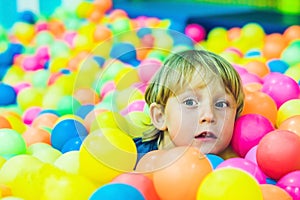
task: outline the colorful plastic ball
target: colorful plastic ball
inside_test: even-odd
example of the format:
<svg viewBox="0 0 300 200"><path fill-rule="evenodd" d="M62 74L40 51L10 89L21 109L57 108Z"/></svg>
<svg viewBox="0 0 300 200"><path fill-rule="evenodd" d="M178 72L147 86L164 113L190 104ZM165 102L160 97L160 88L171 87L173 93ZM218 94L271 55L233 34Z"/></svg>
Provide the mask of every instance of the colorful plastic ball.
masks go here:
<svg viewBox="0 0 300 200"><path fill-rule="evenodd" d="M256 75L261 78L265 76L270 73L270 69L268 67L265 63L266 62L264 62L257 60L254 60L250 61L243 66L246 68L248 72Z"/></svg>
<svg viewBox="0 0 300 200"><path fill-rule="evenodd" d="M130 199L141 200L145 200L145 199L139 190L132 186L127 184L121 183L110 183L105 185L104 185L98 189L93 193L89 199L90 200L106 199L117 200L125 200Z"/></svg>
<svg viewBox="0 0 300 200"><path fill-rule="evenodd" d="M29 146L35 143L41 142L49 144L51 143L50 140L50 134L47 130L39 128L28 127L24 133L22 135L27 146Z"/></svg>
<svg viewBox="0 0 300 200"><path fill-rule="evenodd" d="M11 126L12 130L13 130L21 134L25 131L27 127L24 123L18 111L6 111L5 113L5 110L2 114L9 122Z"/></svg>
<svg viewBox="0 0 300 200"><path fill-rule="evenodd" d="M18 93L17 98L17 102L20 107L22 110L26 110L31 107L34 106L42 107L43 95L43 93L39 90L37 88L31 87L26 87Z"/></svg>
<svg viewBox="0 0 300 200"><path fill-rule="evenodd" d="M65 119L60 121L56 123L51 132L51 143L53 147L59 150L62 150L63 146L65 145L67 141L75 137L83 137L87 136L88 133L87 130L84 125L80 121L73 119L69 118L71 119Z"/></svg>
<svg viewBox="0 0 300 200"><path fill-rule="evenodd" d="M132 44L123 42L119 42L119 43L114 44L111 49L110 54L111 57L119 60L125 63L127 63L133 66L137 66L139 63L136 58L136 50L134 46Z"/></svg>
<svg viewBox="0 0 300 200"><path fill-rule="evenodd" d="M4 106L9 105L16 103L17 94L13 87L7 84L1 82L0 85L0 106Z"/></svg>
<svg viewBox="0 0 300 200"><path fill-rule="evenodd" d="M94 105L98 103L99 103L100 99L98 94L93 89L89 88L78 88L74 90L73 96L81 105L85 105L89 104Z"/></svg>
<svg viewBox="0 0 300 200"><path fill-rule="evenodd" d="M263 81L262 82L261 78L254 74L250 73L246 72L248 73L244 73L240 75L243 85L254 83L262 83Z"/></svg>
<svg viewBox="0 0 300 200"><path fill-rule="evenodd" d="M300 58L297 57L298 54L299 56L300 50L300 40L296 40L292 42L288 45L288 47L284 49L282 53L280 58L284 61L288 63L291 67L292 66L300 62Z"/></svg>
<svg viewBox="0 0 300 200"><path fill-rule="evenodd" d="M209 173L212 172L212 167L209 161L206 156L201 153L198 149L191 147L177 147L164 152L161 156L157 158L157 170L153 174L153 182L155 186L157 192L160 198L168 200L191 199L191 200L196 198L198 186Z"/></svg>
<svg viewBox="0 0 300 200"><path fill-rule="evenodd" d="M262 138L258 145L257 150L257 163L260 168L267 176L276 180L280 179L282 177L288 173L296 170L300 170L300 159L298 153L300 150L300 136L299 136L292 132L284 130L278 130L278 129L269 133Z"/></svg>
<svg viewBox="0 0 300 200"><path fill-rule="evenodd" d="M242 115L249 114L259 114L265 117L273 124L275 124L277 117L277 106L274 100L268 95L262 92L258 91L245 91L245 100L244 107L242 113Z"/></svg>
<svg viewBox="0 0 300 200"><path fill-rule="evenodd" d="M185 28L185 34L190 37L196 42L199 42L205 39L206 35L206 30L203 28L204 27L198 24L188 24Z"/></svg>
<svg viewBox="0 0 300 200"><path fill-rule="evenodd" d="M257 147L259 145L256 145L250 149L247 153L244 158L247 160L248 160L256 164L257 166L257 161L256 157Z"/></svg>
<svg viewBox="0 0 300 200"><path fill-rule="evenodd" d="M264 77L264 81L262 89L262 91L272 97L276 104L278 109L284 102L285 102L292 99L296 99L298 98L300 94L300 90L298 85L296 81L293 79L285 75L278 73L271 73Z"/></svg>
<svg viewBox="0 0 300 200"><path fill-rule="evenodd" d="M30 125L32 122L38 115L42 109L39 107L33 107L35 106L31 107L24 111L23 116L22 114L22 119L25 124Z"/></svg>
<svg viewBox="0 0 300 200"><path fill-rule="evenodd" d="M223 158L217 155L211 154L206 154L206 155L210 162L214 170L215 169L216 169L218 165L220 165L224 160Z"/></svg>
<svg viewBox="0 0 300 200"><path fill-rule="evenodd" d="M71 114L76 112L77 110L81 105L81 104L74 96L68 95L64 95L66 96L61 97L58 102L57 107L56 109L58 113L62 116L67 114Z"/></svg>
<svg viewBox="0 0 300 200"><path fill-rule="evenodd" d="M235 168L225 168L219 169L214 171L206 176L200 185L198 189L197 196L197 200L218 200L222 199L239 200L243 199L244 200L252 200L254 199L259 200L263 200L262 192L261 191L259 185L255 179L250 175L246 172Z"/></svg>
<svg viewBox="0 0 300 200"><path fill-rule="evenodd" d="M300 172L299 170L288 173L278 180L278 181L276 185L277 186L283 189L292 197L291 199L295 200L299 200L300 198Z"/></svg>
<svg viewBox="0 0 300 200"><path fill-rule="evenodd" d="M300 100L298 99L292 99L287 101L279 107L277 116L276 125L278 127L280 126L282 122L293 116L298 115L300 115Z"/></svg>
<svg viewBox="0 0 300 200"><path fill-rule="evenodd" d="M283 34L283 35L288 42L292 42L294 40L300 39L300 26L298 25L294 25L287 27Z"/></svg>
<svg viewBox="0 0 300 200"><path fill-rule="evenodd" d="M272 59L268 61L266 62L268 63L266 63L270 70L270 72L275 72L284 73L289 67L289 65L285 62L283 60L277 59Z"/></svg>
<svg viewBox="0 0 300 200"><path fill-rule="evenodd" d="M146 200L159 200L159 198L154 187L154 185L151 179L145 175L144 175L140 173L123 173L116 177L110 182L113 183L122 183L130 185L134 187L140 191Z"/></svg>
<svg viewBox="0 0 300 200"><path fill-rule="evenodd" d="M252 22L253 23L248 23L243 26L241 30L241 38L242 36L245 40L249 40L252 41L248 43L249 47L249 49L257 47L261 47L263 44L265 38L265 34L264 29L260 24Z"/></svg>
<svg viewBox="0 0 300 200"><path fill-rule="evenodd" d="M146 102L143 100L137 100L135 101L134 101L128 105L125 109L121 110L120 113L122 115L126 115L132 112L143 112L144 110L145 105L146 107Z"/></svg>
<svg viewBox="0 0 300 200"><path fill-rule="evenodd" d="M52 129L54 126L59 117L57 117L59 116L53 113L41 113L32 121L31 126L34 127L44 128L48 128Z"/></svg>
<svg viewBox="0 0 300 200"><path fill-rule="evenodd" d="M293 132L299 136L300 136L300 126L299 128L300 120L300 115L297 115L290 117L282 122L278 128L278 129L283 130L287 130Z"/></svg>
<svg viewBox="0 0 300 200"><path fill-rule="evenodd" d="M161 67L162 63L160 61L153 59L144 59L140 64L137 69L138 71L139 76L141 81L145 83L148 83L160 67Z"/></svg>
<svg viewBox="0 0 300 200"><path fill-rule="evenodd" d="M300 80L300 62L299 64L292 66L291 66L286 70L284 74L292 78L299 84Z"/></svg>
<svg viewBox="0 0 300 200"><path fill-rule="evenodd" d="M266 200L293 200L290 194L283 189L278 186L273 185L269 184L261 184L260 187L263 195L263 199Z"/></svg>
<svg viewBox="0 0 300 200"><path fill-rule="evenodd" d="M61 155L55 160L54 165L55 166L64 171L69 172L67 173L78 174L79 172L79 151L70 151Z"/></svg>
<svg viewBox="0 0 300 200"><path fill-rule="evenodd" d="M26 152L26 145L24 140L22 137L22 135L14 130L5 128L4 129L0 129L0 155L5 158L7 158L7 159L17 155L22 154Z"/></svg>
<svg viewBox="0 0 300 200"><path fill-rule="evenodd" d="M18 40L23 44L29 44L34 37L35 35L35 30L33 25L23 22L17 22L15 23L14 24L12 28L13 32L13 33Z"/></svg>
<svg viewBox="0 0 300 200"><path fill-rule="evenodd" d="M43 162L43 163L47 163L52 164L54 163L56 159L62 155L61 151L58 150L49 145L48 147L42 148L38 150L33 148L28 152L27 153L37 158ZM38 144L40 143L33 143L30 147L33 145Z"/></svg>
<svg viewBox="0 0 300 200"><path fill-rule="evenodd" d="M3 165L0 170L0 175L1 183L3 183L7 185L11 185L14 182L18 175L25 172L38 170L42 165L43 164L41 161L34 157L30 155L24 154L16 156L15 156L7 160Z"/></svg>
<svg viewBox="0 0 300 200"><path fill-rule="evenodd" d="M251 161L247 160L243 158L230 158L221 163L217 168L218 169L229 167L232 168L236 168L244 171L248 173L254 178L258 181L259 184L265 184L266 182L266 177L256 164Z"/></svg>
<svg viewBox="0 0 300 200"><path fill-rule="evenodd" d="M288 43L284 36L278 33L273 33L271 34L266 36L265 42L263 47L262 49L262 53L265 58L268 59L280 58L282 51L287 47Z"/></svg>
<svg viewBox="0 0 300 200"><path fill-rule="evenodd" d="M0 129L5 128L12 128L10 123L9 120L8 120L3 116L0 115Z"/></svg>
<svg viewBox="0 0 300 200"><path fill-rule="evenodd" d="M79 150L85 137L75 137L73 138L72 138L65 143L62 148L61 152L64 153L71 151Z"/></svg>
<svg viewBox="0 0 300 200"><path fill-rule="evenodd" d="M137 160L137 152L135 144L131 138L125 133L119 129L103 128L96 131L91 132L84 140L79 151L80 152L79 159L80 166L79 170L82 175L88 178L98 185L102 185L109 182L114 178L119 175L123 173L133 171Z"/></svg>
<svg viewBox="0 0 300 200"><path fill-rule="evenodd" d="M261 139L268 133L274 130L274 126L272 124L268 119L263 116L259 114L247 114L242 116L237 119L235 124L231 143L234 150L239 156L244 157L249 150L253 147L258 144Z"/></svg>

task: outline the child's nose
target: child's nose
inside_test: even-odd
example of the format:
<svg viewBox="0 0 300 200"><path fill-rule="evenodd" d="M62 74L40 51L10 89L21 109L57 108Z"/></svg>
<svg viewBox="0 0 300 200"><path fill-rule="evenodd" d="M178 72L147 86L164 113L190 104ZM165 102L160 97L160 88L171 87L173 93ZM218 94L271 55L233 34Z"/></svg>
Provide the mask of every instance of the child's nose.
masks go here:
<svg viewBox="0 0 300 200"><path fill-rule="evenodd" d="M214 123L215 121L215 119L213 111L211 107L207 107L205 108L201 111L199 112L201 112L200 116L199 121L200 124L205 123Z"/></svg>

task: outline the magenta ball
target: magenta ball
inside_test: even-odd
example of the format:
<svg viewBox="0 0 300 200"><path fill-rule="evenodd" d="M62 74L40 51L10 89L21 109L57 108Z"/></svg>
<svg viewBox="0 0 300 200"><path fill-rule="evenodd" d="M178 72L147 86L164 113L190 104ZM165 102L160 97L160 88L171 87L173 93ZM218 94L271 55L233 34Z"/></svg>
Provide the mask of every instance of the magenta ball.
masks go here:
<svg viewBox="0 0 300 200"><path fill-rule="evenodd" d="M266 176L259 168L256 164L250 161L243 158L239 158L237 157L235 158L230 158L224 161L220 164L218 165L216 169L224 168L227 167L236 168L244 171L250 174L254 178L261 184L265 184L266 182Z"/></svg>
<svg viewBox="0 0 300 200"><path fill-rule="evenodd" d="M262 91L272 97L276 104L278 109L283 103L284 103L289 100L298 98L300 93L299 87L296 81L293 79L283 74L274 72L269 74L264 78L264 82L262 86Z"/></svg>
<svg viewBox="0 0 300 200"><path fill-rule="evenodd" d="M132 112L143 112L146 104L147 103L143 100L137 100L135 101L134 101L127 106L126 108L121 111L122 116L123 115L126 115Z"/></svg>
<svg viewBox="0 0 300 200"><path fill-rule="evenodd" d="M24 111L23 116L22 114L22 119L25 124L30 125L33 121L39 114L42 110L40 107L32 106L34 107L31 107Z"/></svg>
<svg viewBox="0 0 300 200"><path fill-rule="evenodd" d="M299 171L294 171L287 174L280 179L278 181L276 185L283 189L290 194L290 195L293 199L294 200L300 200L300 171L298 170Z"/></svg>
<svg viewBox="0 0 300 200"><path fill-rule="evenodd" d="M206 35L206 32L203 26L196 24L190 24L185 27L185 34L195 41L195 42L199 42L205 39Z"/></svg>
<svg viewBox="0 0 300 200"><path fill-rule="evenodd" d="M25 71L34 71L40 69L44 68L43 67L39 61L39 59L35 56L29 56L25 57L23 61L22 66Z"/></svg>
<svg viewBox="0 0 300 200"><path fill-rule="evenodd" d="M233 149L239 156L244 157L249 150L253 147L257 145L262 138L269 132L274 130L274 128L272 124L268 119L261 115L257 114L247 114L238 118L235 123L233 135L232 140L232 147Z"/></svg>

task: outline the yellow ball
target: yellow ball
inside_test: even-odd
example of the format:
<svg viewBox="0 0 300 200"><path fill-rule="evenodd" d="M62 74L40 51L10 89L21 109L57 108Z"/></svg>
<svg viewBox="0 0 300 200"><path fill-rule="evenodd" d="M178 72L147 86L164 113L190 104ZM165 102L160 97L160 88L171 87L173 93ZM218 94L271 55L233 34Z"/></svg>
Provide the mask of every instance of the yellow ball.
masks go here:
<svg viewBox="0 0 300 200"><path fill-rule="evenodd" d="M263 196L258 183L248 174L244 171L232 168L222 168L224 169L219 169L212 172L206 176L200 185L197 194L197 200L221 200L225 199L232 200L263 200Z"/></svg>
<svg viewBox="0 0 300 200"><path fill-rule="evenodd" d="M55 166L64 171L73 174L78 174L79 172L79 151L70 151L61 155L55 160L54 165Z"/></svg>
<svg viewBox="0 0 300 200"><path fill-rule="evenodd" d="M127 107L128 105L134 101L138 100L142 100L144 99L144 95L143 94L138 88L133 87L129 87L121 91L115 91L114 96L114 101L115 99L114 106L116 106L116 111L120 111Z"/></svg>
<svg viewBox="0 0 300 200"><path fill-rule="evenodd" d="M36 106L42 106L43 92L40 90L36 88L32 87L27 87L19 92L17 96L17 102L20 107L22 110L26 110L31 107Z"/></svg>
<svg viewBox="0 0 300 200"><path fill-rule="evenodd" d="M125 126L127 126L125 118L118 113L119 112L108 111L104 111L97 115L91 124L90 129L91 132L94 131L98 130L102 128L110 128L121 129L121 130L125 129Z"/></svg>
<svg viewBox="0 0 300 200"><path fill-rule="evenodd" d="M116 89L121 91L131 86L132 84L140 82L139 76L137 70L133 68L129 67L124 67L126 68L121 69L116 75L115 79Z"/></svg>
<svg viewBox="0 0 300 200"><path fill-rule="evenodd" d="M8 186L12 184L16 177L21 173L31 171L35 171L39 169L43 164L41 161L34 157L30 155L26 155L25 154L21 155L18 155L11 158L5 162L0 170L0 183L2 183L8 185Z"/></svg>
<svg viewBox="0 0 300 200"><path fill-rule="evenodd" d="M288 101L287 101L279 107L277 114L276 126L279 127L283 121L291 117L296 115L300 115L300 99L293 99Z"/></svg>
<svg viewBox="0 0 300 200"><path fill-rule="evenodd" d="M109 182L114 178L122 173L134 171L133 170L137 160L137 152L136 147L132 139L126 134L118 129L106 128L90 133L85 139L80 149L79 156L79 173L92 180L96 184L100 186Z"/></svg>

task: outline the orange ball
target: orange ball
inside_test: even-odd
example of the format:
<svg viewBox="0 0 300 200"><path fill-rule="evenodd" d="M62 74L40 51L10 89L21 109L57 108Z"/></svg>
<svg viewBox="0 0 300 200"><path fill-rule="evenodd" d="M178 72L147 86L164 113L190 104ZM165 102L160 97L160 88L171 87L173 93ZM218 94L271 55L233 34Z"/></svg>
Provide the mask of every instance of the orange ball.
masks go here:
<svg viewBox="0 0 300 200"><path fill-rule="evenodd" d="M98 9L104 12L105 12L111 9L113 4L112 0L95 0L94 3L94 7L95 5L96 9Z"/></svg>
<svg viewBox="0 0 300 200"><path fill-rule="evenodd" d="M56 115L52 113L45 113L38 115L33 121L31 125L31 127L36 128L51 128L51 130L54 126L59 117Z"/></svg>
<svg viewBox="0 0 300 200"><path fill-rule="evenodd" d="M278 129L283 130L287 130L295 133L300 136L300 125L299 127L300 121L300 115L295 115L291 117L290 117L285 120L279 125Z"/></svg>
<svg viewBox="0 0 300 200"><path fill-rule="evenodd" d="M99 96L93 89L89 88L80 88L76 90L75 89L74 95L73 93L74 98L78 100L81 104L81 105L85 105L89 104L93 105L97 104L100 100L100 98Z"/></svg>
<svg viewBox="0 0 300 200"><path fill-rule="evenodd" d="M48 28L51 33L58 38L62 37L65 31L65 27L62 21L58 20L54 20L54 19L48 22Z"/></svg>
<svg viewBox="0 0 300 200"><path fill-rule="evenodd" d="M0 128L12 128L10 123L9 120L8 121L5 117L1 116L0 117Z"/></svg>
<svg viewBox="0 0 300 200"><path fill-rule="evenodd" d="M31 144L38 143L43 143L50 144L51 142L50 137L50 133L47 131L43 129L39 128L35 128L29 127L22 135L24 139L27 146L30 146Z"/></svg>
<svg viewBox="0 0 300 200"><path fill-rule="evenodd" d="M273 125L276 123L277 113L277 106L274 100L268 95L262 92L256 91L252 92L250 91L246 91L245 94L245 98L243 111L242 111L241 115L250 114L259 114L267 118Z"/></svg>
<svg viewBox="0 0 300 200"><path fill-rule="evenodd" d="M267 59L280 58L282 52L287 46L287 42L284 36L278 33L274 33L269 35L265 37L265 43L263 47L262 52L263 56Z"/></svg>
<svg viewBox="0 0 300 200"><path fill-rule="evenodd" d="M95 42L98 42L106 40L112 37L112 31L108 28L104 26L100 25L98 25L95 29L94 34L94 38Z"/></svg>
<svg viewBox="0 0 300 200"><path fill-rule="evenodd" d="M176 147L165 152L158 158L157 162L161 168L153 173L153 182L156 190L160 198L166 200L195 200L197 195L197 191L200 184L205 177L213 170L209 160L198 149L191 147Z"/></svg>
<svg viewBox="0 0 300 200"><path fill-rule="evenodd" d="M258 60L254 60L250 61L243 66L247 69L247 71L256 75L261 78L265 76L270 73L270 70L267 65L263 62Z"/></svg>
<svg viewBox="0 0 300 200"><path fill-rule="evenodd" d="M231 42L232 41L239 38L241 35L241 28L237 27L232 27L234 28L230 28L227 32L228 38Z"/></svg>
<svg viewBox="0 0 300 200"><path fill-rule="evenodd" d="M300 39L300 25L294 25L289 27L284 31L283 35L287 41L289 43L294 40L299 39Z"/></svg>
<svg viewBox="0 0 300 200"><path fill-rule="evenodd" d="M266 200L292 200L292 198L286 191L279 187L275 185L267 184L263 184L259 185L261 189L263 195L263 199Z"/></svg>

